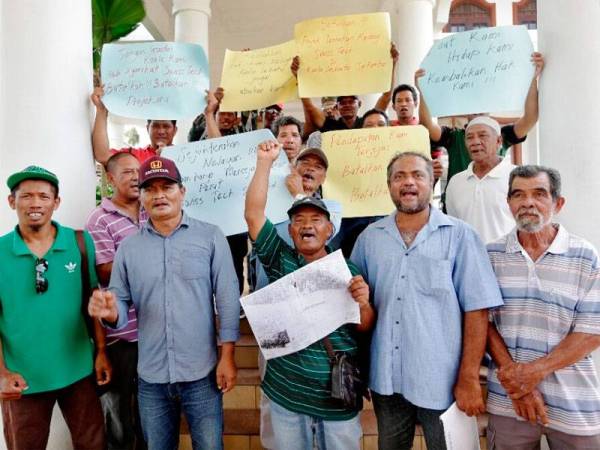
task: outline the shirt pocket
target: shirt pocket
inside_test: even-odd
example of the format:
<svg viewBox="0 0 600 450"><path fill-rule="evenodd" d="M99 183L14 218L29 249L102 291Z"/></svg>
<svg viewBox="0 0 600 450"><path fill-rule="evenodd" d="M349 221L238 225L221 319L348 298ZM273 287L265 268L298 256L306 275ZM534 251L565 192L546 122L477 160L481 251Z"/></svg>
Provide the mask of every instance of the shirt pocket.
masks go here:
<svg viewBox="0 0 600 450"><path fill-rule="evenodd" d="M175 265L177 270L176 274L185 280L204 279L210 277L210 255L208 249L200 247L181 249L174 257Z"/></svg>
<svg viewBox="0 0 600 450"><path fill-rule="evenodd" d="M414 255L409 260L409 270L410 276L409 283L414 282L414 290L421 294L435 297L446 298L453 289L452 278L452 268L450 260L440 259L436 259L420 255Z"/></svg>

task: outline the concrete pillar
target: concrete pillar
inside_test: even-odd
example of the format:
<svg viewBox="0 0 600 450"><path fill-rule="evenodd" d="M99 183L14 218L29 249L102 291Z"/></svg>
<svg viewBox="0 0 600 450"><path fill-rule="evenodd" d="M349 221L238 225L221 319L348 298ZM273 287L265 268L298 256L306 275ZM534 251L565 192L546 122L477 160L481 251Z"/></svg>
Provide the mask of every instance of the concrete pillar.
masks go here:
<svg viewBox="0 0 600 450"><path fill-rule="evenodd" d="M198 44L202 46L208 59L209 53L209 20L211 16L210 4L210 0L173 0L172 14L174 18L174 38L175 42L184 42ZM181 144L187 142L187 135L192 123L193 118L178 121L178 131L174 141L175 144Z"/></svg>
<svg viewBox="0 0 600 450"><path fill-rule="evenodd" d="M95 174L91 148L91 114L89 96L92 89L91 22L91 3L79 0L64 0L58 9L55 3L42 0L26 0L20 1L0 0L0 143L0 182L4 193L8 193L4 183L8 175L29 165L40 165L56 173L60 181L62 204L55 216L61 223L75 227L82 227L84 220L95 204ZM0 204L0 234L8 231L16 224L16 215L8 206L3 194Z"/></svg>
<svg viewBox="0 0 600 450"><path fill-rule="evenodd" d="M513 0L488 0L488 3L495 3L496 13L496 26L505 26L513 24Z"/></svg>
<svg viewBox="0 0 600 450"><path fill-rule="evenodd" d="M586 238L600 250L600 210L597 206L600 189L600 180L598 176L600 139L595 130L600 120L598 81L600 77L600 42L597 35L597 19L600 15L600 2L593 0L580 1L576 9L569 0L555 0L548 2L538 2L538 43L540 51L546 55L546 66L540 80L540 112L539 131L540 163L559 169L563 183L563 194L566 198L566 204L559 220L572 232ZM600 350L593 353L596 366L600 372Z"/></svg>
<svg viewBox="0 0 600 450"><path fill-rule="evenodd" d="M398 84L403 83L414 84L414 73L419 67L422 60L429 50L433 42L433 8L436 0L399 0L396 4L396 15L397 19L394 40L398 49L400 61L398 67Z"/></svg>

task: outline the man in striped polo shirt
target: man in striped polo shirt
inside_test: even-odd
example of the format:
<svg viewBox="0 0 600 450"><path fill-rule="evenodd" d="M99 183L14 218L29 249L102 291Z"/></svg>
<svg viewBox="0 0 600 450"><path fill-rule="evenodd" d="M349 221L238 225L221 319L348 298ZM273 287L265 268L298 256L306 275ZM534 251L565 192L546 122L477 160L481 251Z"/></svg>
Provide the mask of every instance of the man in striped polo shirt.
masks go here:
<svg viewBox="0 0 600 450"><path fill-rule="evenodd" d="M108 179L113 188L113 198L103 198L99 207L93 210L86 223L86 228L92 237L95 247L96 269L100 283L105 288L109 284L113 261L120 243L127 237L137 232L147 220L147 213L140 207L138 182L140 164L136 157L129 153L116 153L108 159L106 166ZM101 397L107 431L108 450L115 449L125 450L146 448L141 430L137 405L137 367L138 351L137 342L138 338L135 308L132 304L128 313L129 324L122 330L108 330L106 337L106 352L113 369L113 376L107 390Z"/></svg>
<svg viewBox="0 0 600 450"><path fill-rule="evenodd" d="M276 450L312 450L316 444L317 449L357 450L360 446L361 429L357 410L350 409L331 398L331 365L323 343L319 341L296 353L269 360L262 386L263 392L271 399L271 416ZM311 197L296 200L288 212L290 219L289 232L294 244L293 249L277 233L274 226L265 216L269 174L273 163L278 158L282 145L275 141L266 141L258 146L256 171L247 191L245 214L250 236L271 283L309 263L327 255L329 251L325 244L333 230L328 209L321 200ZM354 265L349 262L348 266L353 276L348 289L360 307L361 325L343 325L328 336L335 351L342 351L352 355L357 353L356 332L368 331L374 325L375 313L369 301L369 288Z"/></svg>
<svg viewBox="0 0 600 450"><path fill-rule="evenodd" d="M600 344L600 281L597 252L590 243L569 233L563 226L552 222L565 203L560 191L561 187L560 175L556 170L539 166L520 166L511 171L509 180L508 203L517 225L515 230L488 246L488 253L502 291L504 306L493 311L490 316L492 322L488 332L488 346L493 359L488 379L488 397L487 408L490 414L488 433L489 446L493 449L538 449L542 433L546 435L550 449L600 449L600 384L591 354Z"/></svg>

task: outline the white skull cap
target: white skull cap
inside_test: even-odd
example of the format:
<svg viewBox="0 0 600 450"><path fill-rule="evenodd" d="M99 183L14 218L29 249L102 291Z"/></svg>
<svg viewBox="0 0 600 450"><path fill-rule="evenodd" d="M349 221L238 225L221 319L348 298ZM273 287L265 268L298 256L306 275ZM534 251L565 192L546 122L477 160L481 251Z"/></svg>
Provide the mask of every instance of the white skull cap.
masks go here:
<svg viewBox="0 0 600 450"><path fill-rule="evenodd" d="M470 121L467 125L466 130L468 130L471 126L478 125L485 125L491 128L499 137L501 134L501 129L499 123L495 120L487 116L478 116Z"/></svg>

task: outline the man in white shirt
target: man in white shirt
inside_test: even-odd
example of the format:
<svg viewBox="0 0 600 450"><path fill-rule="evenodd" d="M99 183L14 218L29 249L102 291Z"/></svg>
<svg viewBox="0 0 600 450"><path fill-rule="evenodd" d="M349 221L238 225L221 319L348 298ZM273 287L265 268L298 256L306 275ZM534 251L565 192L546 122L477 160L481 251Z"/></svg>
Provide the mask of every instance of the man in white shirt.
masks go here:
<svg viewBox="0 0 600 450"><path fill-rule="evenodd" d="M453 176L447 187L446 194L446 207L448 214L464 221L471 225L479 234L484 244L494 241L508 233L514 228L515 223L506 201L507 196L509 175L514 166L508 157L503 159L497 153L502 144L501 130L497 121L486 116L479 116L470 121L466 129L465 138L467 149L472 160L467 169Z"/></svg>

